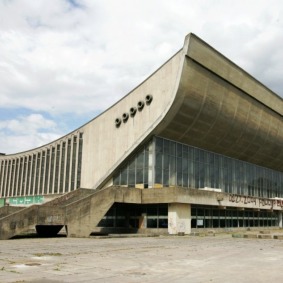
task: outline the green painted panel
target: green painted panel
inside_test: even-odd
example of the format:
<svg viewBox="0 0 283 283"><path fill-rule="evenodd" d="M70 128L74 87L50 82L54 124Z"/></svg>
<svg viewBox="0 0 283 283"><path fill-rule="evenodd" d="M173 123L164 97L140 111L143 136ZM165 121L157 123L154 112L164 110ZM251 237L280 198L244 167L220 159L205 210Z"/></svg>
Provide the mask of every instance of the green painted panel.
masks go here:
<svg viewBox="0 0 283 283"><path fill-rule="evenodd" d="M38 204L42 204L44 201L44 196L28 196L24 197L17 197L9 198L9 201L10 205L23 205Z"/></svg>
<svg viewBox="0 0 283 283"><path fill-rule="evenodd" d="M40 204L44 202L44 196L34 196L34 203L36 203Z"/></svg>
<svg viewBox="0 0 283 283"><path fill-rule="evenodd" d="M5 199L4 198L0 198L0 207L3 207L5 204Z"/></svg>

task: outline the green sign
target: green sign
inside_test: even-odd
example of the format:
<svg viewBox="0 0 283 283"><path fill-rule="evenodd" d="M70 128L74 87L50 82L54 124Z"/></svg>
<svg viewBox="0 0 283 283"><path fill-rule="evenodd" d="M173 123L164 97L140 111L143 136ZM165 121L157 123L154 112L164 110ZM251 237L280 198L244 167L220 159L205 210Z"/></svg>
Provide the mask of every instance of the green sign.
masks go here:
<svg viewBox="0 0 283 283"><path fill-rule="evenodd" d="M8 201L10 205L25 205L38 204L42 204L44 201L44 196L28 196L24 197L17 197L9 198ZM1 202L0 205L1 207Z"/></svg>

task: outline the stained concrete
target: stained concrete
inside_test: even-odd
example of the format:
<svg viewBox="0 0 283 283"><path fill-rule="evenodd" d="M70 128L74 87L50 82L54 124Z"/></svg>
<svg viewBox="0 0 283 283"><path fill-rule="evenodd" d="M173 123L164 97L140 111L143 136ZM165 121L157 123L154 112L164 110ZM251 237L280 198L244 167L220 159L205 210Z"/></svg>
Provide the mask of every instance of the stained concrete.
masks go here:
<svg viewBox="0 0 283 283"><path fill-rule="evenodd" d="M283 240L232 238L230 234L224 234L211 237L182 236L107 238L85 238L81 239L73 238L25 239L7 240L1 241L0 260L0 282L43 282L47 283L70 282L187 282L281 282L283 274L282 268L283 252Z"/></svg>

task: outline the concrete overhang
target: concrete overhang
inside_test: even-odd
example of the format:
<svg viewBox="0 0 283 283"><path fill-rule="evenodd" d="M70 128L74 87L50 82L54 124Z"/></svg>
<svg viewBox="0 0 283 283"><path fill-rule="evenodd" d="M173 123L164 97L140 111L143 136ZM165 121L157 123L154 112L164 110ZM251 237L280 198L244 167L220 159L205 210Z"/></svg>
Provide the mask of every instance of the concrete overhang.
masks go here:
<svg viewBox="0 0 283 283"><path fill-rule="evenodd" d="M168 187L148 189L141 189L122 187L110 187L109 189L116 193L115 194L114 202L126 203L145 204L168 203L178 203L215 206L219 208L224 208L233 207L239 209L275 210L282 211L283 201L279 199L261 198L243 195L239 195L220 192L192 189L177 187Z"/></svg>
<svg viewBox="0 0 283 283"><path fill-rule="evenodd" d="M283 100L244 71L196 36L190 33L186 38L183 50L185 56L175 99L165 118L154 131L157 135L183 143L245 161L283 172Z"/></svg>

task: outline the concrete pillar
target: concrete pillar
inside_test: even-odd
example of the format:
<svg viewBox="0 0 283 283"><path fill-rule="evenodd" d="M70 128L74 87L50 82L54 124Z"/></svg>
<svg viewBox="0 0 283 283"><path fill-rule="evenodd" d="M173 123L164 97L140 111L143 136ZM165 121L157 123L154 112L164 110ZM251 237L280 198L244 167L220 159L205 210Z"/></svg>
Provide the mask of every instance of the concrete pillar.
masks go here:
<svg viewBox="0 0 283 283"><path fill-rule="evenodd" d="M189 204L175 203L170 203L172 204L168 204L168 233L171 234L180 234L178 233L190 234L191 232L191 205Z"/></svg>
<svg viewBox="0 0 283 283"><path fill-rule="evenodd" d="M282 211L278 211L278 224L279 228L282 228L283 226L283 222Z"/></svg>
<svg viewBox="0 0 283 283"><path fill-rule="evenodd" d="M142 214L139 218L139 228L147 228L147 215L146 213L142 213Z"/></svg>

